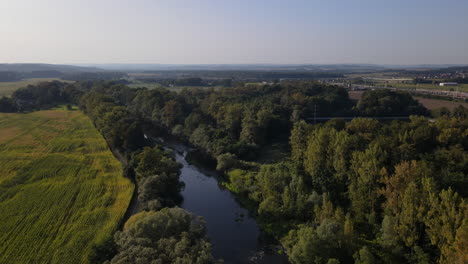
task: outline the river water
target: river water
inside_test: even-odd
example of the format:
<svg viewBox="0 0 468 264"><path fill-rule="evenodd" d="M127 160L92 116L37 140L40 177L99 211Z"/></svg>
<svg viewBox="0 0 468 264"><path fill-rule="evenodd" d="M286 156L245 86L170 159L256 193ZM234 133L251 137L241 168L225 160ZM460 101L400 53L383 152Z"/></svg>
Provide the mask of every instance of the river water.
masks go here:
<svg viewBox="0 0 468 264"><path fill-rule="evenodd" d="M213 253L216 259L224 259L224 263L240 263L279 264L288 263L286 256L275 253L279 249L271 245L265 235L261 232L254 219L250 216L248 211L240 205L229 191L221 188L218 183L216 172L192 165L187 162L185 158L188 149L182 145L177 145L167 146L173 150L177 161L183 165L181 173L181 181L185 182L185 187L182 193L184 201L181 207L198 216L202 216L206 222L208 236L213 245Z"/></svg>

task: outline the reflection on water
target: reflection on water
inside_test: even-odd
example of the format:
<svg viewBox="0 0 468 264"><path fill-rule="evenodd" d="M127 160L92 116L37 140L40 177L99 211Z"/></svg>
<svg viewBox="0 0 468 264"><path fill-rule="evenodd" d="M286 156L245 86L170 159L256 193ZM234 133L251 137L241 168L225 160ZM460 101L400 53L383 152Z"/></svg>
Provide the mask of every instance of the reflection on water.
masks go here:
<svg viewBox="0 0 468 264"><path fill-rule="evenodd" d="M170 147L175 150L176 160L183 165L181 176L181 180L185 183L185 188L182 192L184 199L182 207L196 215L203 217L206 222L208 231L208 235L213 245L213 253L216 258L224 259L224 263L288 263L286 257L276 253L272 246L267 244L254 219L250 217L248 211L239 205L232 194L228 191L220 188L217 180L214 176L214 172L202 169L188 163L185 159L185 154L186 150L180 145Z"/></svg>

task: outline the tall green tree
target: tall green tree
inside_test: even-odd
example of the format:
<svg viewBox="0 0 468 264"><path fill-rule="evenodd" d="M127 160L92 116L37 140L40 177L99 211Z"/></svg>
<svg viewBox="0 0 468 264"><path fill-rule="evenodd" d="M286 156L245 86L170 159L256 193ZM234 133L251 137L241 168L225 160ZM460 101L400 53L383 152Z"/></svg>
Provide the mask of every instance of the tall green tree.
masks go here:
<svg viewBox="0 0 468 264"><path fill-rule="evenodd" d="M157 263L167 264L171 263L186 264L206 264L215 262L211 252L212 247L206 237L206 229L203 220L194 216L180 208L165 208L157 212L143 212L134 216L128 220L123 231L119 232L115 235L115 240L118 246L118 254L112 259L111 263L116 264Z"/></svg>

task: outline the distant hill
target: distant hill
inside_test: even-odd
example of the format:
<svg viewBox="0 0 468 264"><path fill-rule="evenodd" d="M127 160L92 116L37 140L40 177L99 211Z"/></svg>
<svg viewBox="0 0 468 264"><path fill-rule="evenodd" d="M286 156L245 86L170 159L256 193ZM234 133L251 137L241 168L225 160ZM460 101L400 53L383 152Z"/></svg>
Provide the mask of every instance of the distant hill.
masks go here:
<svg viewBox="0 0 468 264"><path fill-rule="evenodd" d="M120 64L83 64L78 66L95 67L108 70L132 72L153 71L284 71L317 72L334 72L347 73L370 72L390 70L403 70L426 69L424 70L447 68L457 66L466 66L464 65L383 65L373 64Z"/></svg>
<svg viewBox="0 0 468 264"><path fill-rule="evenodd" d="M96 67L87 67L68 65L52 64L30 63L13 63L11 64L0 64L0 72L16 72L20 73L43 72L53 72L51 71L58 72L66 73L75 72L94 72L105 71Z"/></svg>
<svg viewBox="0 0 468 264"><path fill-rule="evenodd" d="M12 64L0 64L0 82L9 82L32 78L60 78L66 80L104 80L119 79L125 76L125 73L121 72L115 72L95 67L89 67L70 65L51 64L31 63L16 63Z"/></svg>
<svg viewBox="0 0 468 264"><path fill-rule="evenodd" d="M296 71L307 72L352 71L372 71L385 69L383 66L366 64L329 64L331 65L323 64L89 64L79 66L86 66L97 67L108 70L128 71L132 72L145 71Z"/></svg>

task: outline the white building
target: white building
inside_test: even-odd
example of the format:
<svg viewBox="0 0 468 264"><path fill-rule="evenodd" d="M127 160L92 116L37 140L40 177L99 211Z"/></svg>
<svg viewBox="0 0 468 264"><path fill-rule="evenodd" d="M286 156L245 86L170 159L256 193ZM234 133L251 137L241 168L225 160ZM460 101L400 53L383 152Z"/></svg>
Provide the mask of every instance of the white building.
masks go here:
<svg viewBox="0 0 468 264"><path fill-rule="evenodd" d="M456 86L459 84L455 82L446 82L444 83L440 83L440 86Z"/></svg>

